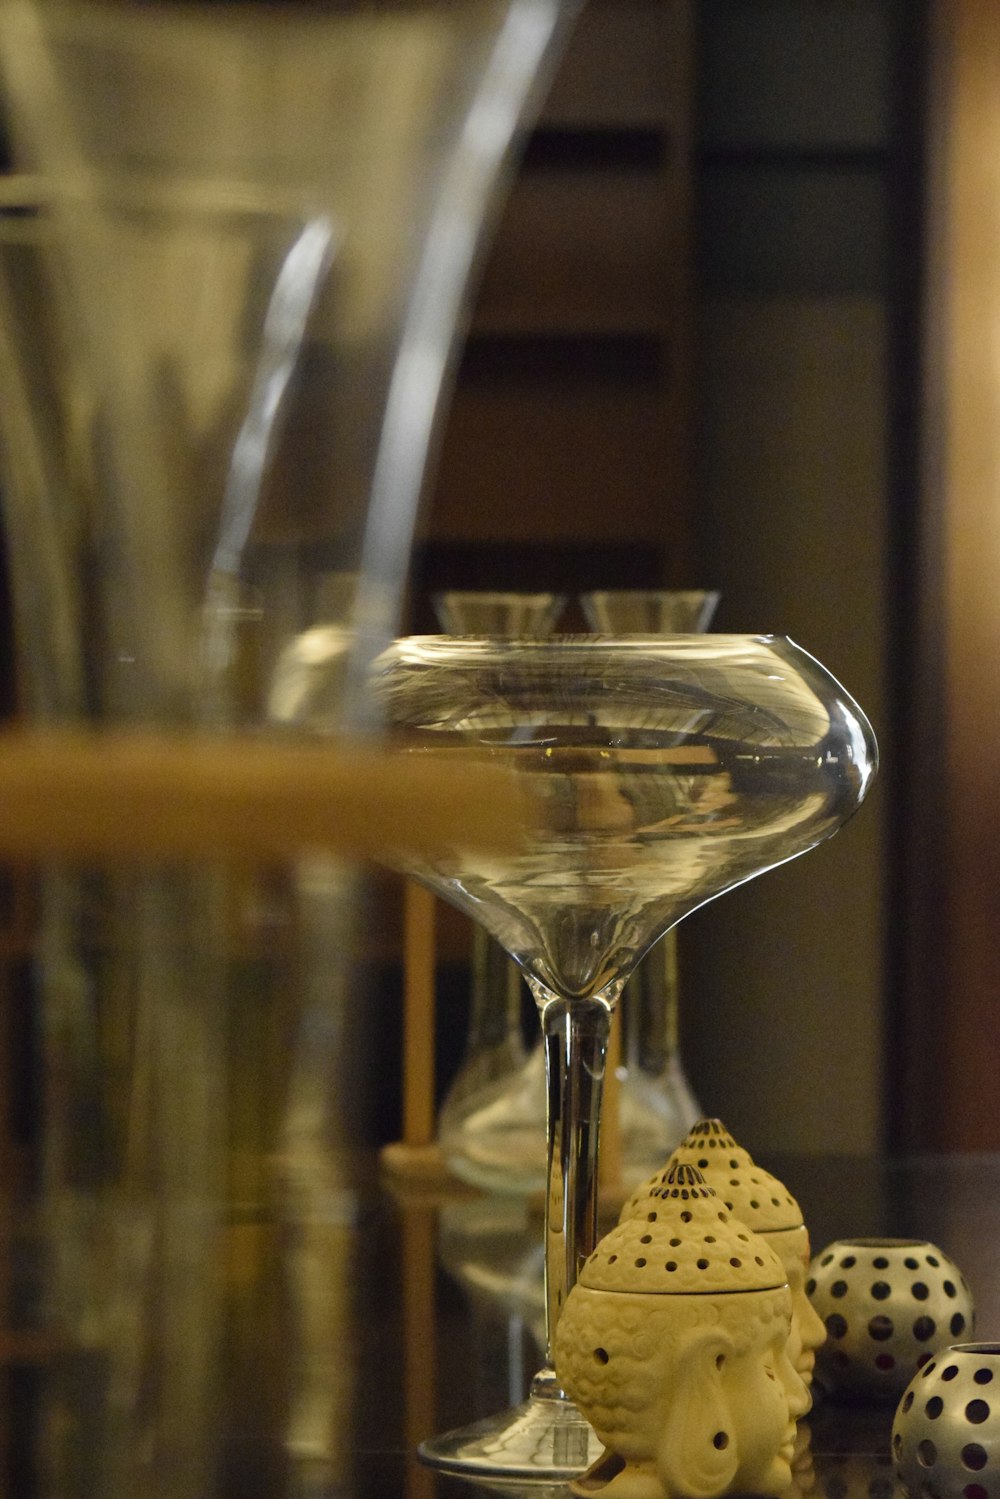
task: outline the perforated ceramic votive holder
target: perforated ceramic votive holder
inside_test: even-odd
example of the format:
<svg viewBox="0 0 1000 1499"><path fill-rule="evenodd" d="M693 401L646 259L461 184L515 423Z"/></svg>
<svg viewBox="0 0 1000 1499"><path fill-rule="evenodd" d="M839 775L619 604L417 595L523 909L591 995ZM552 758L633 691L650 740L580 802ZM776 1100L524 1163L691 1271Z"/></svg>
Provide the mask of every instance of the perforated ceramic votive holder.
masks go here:
<svg viewBox="0 0 1000 1499"><path fill-rule="evenodd" d="M914 1499L1000 1499L1000 1343L971 1343L948 1346L922 1368L908 1386L897 1409L892 1430L892 1452L899 1477Z"/></svg>
<svg viewBox="0 0 1000 1499"><path fill-rule="evenodd" d="M672 1169L645 1200L643 1213L618 1224L600 1243L585 1264L560 1316L555 1337L555 1365L560 1381L606 1446L605 1454L572 1488L582 1495L612 1494L643 1499L716 1499L726 1493L779 1494L791 1487L796 1422L809 1408L808 1390L787 1355L792 1299L780 1259L769 1245L731 1213L697 1168L681 1164Z"/></svg>
<svg viewBox="0 0 1000 1499"><path fill-rule="evenodd" d="M726 1209L756 1234L760 1235L781 1259L792 1295L792 1324L790 1358L807 1385L811 1380L816 1351L823 1343L827 1332L805 1293L805 1281L810 1258L810 1242L800 1206L782 1182L756 1163L719 1119L706 1118L697 1122L672 1154L665 1169L633 1194L622 1210L621 1221L642 1213L647 1195L658 1187L676 1165L685 1164L696 1167L724 1202Z"/></svg>
<svg viewBox="0 0 1000 1499"><path fill-rule="evenodd" d="M930 1361L937 1351L974 1330L974 1307L971 1292L960 1270L940 1248L928 1242L910 1239L857 1238L833 1242L811 1260L805 1292L825 1324L828 1337L817 1353L814 1381L826 1394L897 1401L913 1375Z"/></svg>

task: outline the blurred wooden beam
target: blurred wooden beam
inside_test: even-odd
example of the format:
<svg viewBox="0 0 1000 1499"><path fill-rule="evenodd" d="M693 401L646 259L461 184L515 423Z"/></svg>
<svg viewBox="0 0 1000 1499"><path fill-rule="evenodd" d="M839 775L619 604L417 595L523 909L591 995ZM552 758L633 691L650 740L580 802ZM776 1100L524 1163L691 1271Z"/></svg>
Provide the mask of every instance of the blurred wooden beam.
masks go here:
<svg viewBox="0 0 1000 1499"><path fill-rule="evenodd" d="M0 736L0 858L18 861L48 858L143 861L217 859L266 862L320 852L389 864L458 847L503 850L522 846L527 809L514 777L464 751L410 753L350 742L285 743L247 736L209 737L116 732L11 732Z"/></svg>
<svg viewBox="0 0 1000 1499"><path fill-rule="evenodd" d="M919 605L912 627L918 635L922 676L908 732L919 777L911 804L908 858L918 885L918 904L909 913L915 993L904 1017L902 1107L907 1113L905 1145L919 1149L995 1149L1000 1147L1000 1120L993 1100L1000 1063L1000 1031L996 1025L998 892L1000 885L1000 677L996 665L1000 642L1000 190L1000 17L995 0L935 0L932 7L926 435L927 459L923 497L926 519Z"/></svg>

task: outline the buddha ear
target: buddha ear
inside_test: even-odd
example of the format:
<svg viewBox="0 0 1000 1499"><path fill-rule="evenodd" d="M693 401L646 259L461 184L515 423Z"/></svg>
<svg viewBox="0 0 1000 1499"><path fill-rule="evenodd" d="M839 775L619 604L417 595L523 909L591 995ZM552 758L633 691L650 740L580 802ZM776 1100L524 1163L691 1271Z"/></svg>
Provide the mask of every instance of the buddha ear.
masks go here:
<svg viewBox="0 0 1000 1499"><path fill-rule="evenodd" d="M725 1492L735 1477L739 1460L737 1443L723 1381L723 1367L732 1353L732 1340L718 1328L695 1330L690 1334L679 1359L657 1457L657 1469L667 1495L687 1499L714 1499Z"/></svg>

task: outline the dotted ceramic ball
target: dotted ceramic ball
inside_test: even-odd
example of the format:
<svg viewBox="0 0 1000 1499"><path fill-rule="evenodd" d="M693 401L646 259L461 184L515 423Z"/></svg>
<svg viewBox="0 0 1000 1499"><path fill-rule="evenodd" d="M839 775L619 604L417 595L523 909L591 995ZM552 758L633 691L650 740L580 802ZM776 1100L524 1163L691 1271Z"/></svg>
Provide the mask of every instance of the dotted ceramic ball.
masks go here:
<svg viewBox="0 0 1000 1499"><path fill-rule="evenodd" d="M892 1430L892 1453L900 1478L914 1499L1000 1499L1000 1343L967 1344L948 1347L931 1360L908 1385L897 1409Z"/></svg>
<svg viewBox="0 0 1000 1499"><path fill-rule="evenodd" d="M955 1264L938 1247L923 1241L891 1239L840 1240L826 1247L811 1263L805 1290L828 1331L826 1341L817 1353L815 1381L827 1393L897 1401L910 1379L938 1350L974 1332L974 1307L967 1283Z"/></svg>

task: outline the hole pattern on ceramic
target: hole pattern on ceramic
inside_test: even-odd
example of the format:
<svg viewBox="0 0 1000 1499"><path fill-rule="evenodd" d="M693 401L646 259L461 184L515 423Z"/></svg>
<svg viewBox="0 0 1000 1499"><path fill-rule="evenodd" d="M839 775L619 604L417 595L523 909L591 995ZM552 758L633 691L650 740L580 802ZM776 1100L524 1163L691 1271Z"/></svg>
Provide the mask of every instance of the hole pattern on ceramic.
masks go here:
<svg viewBox="0 0 1000 1499"><path fill-rule="evenodd" d="M684 1164L696 1167L723 1200L728 1211L735 1213L756 1233L802 1227L803 1219L798 1203L779 1180L758 1166L746 1150L740 1147L719 1119L704 1119L695 1124L673 1154L665 1167L632 1195L622 1212L621 1218L629 1217L655 1187L663 1182L674 1166Z"/></svg>
<svg viewBox="0 0 1000 1499"><path fill-rule="evenodd" d="M1000 1494L1000 1343L958 1344L944 1348L913 1377L898 1405L892 1429L892 1453L899 1477L916 1499L933 1493L939 1499L997 1499Z"/></svg>
<svg viewBox="0 0 1000 1499"><path fill-rule="evenodd" d="M833 1242L812 1260L805 1290L825 1325L828 1337L817 1355L816 1380L829 1394L856 1394L896 1401L917 1370L928 1364L937 1350L974 1331L973 1296L961 1271L939 1247L923 1241L896 1239L858 1239Z"/></svg>
<svg viewBox="0 0 1000 1499"><path fill-rule="evenodd" d="M610 1480L620 1494L699 1496L704 1499L730 1492L777 1493L790 1485L796 1421L809 1408L809 1392L787 1357L792 1302L778 1255L730 1213L696 1168L680 1163L649 1194L645 1214L617 1224L589 1257L566 1303L556 1331L555 1355L558 1377L612 1454L625 1461ZM579 1492L589 1492L609 1471L606 1457L599 1460Z"/></svg>
<svg viewBox="0 0 1000 1499"><path fill-rule="evenodd" d="M630 1218L625 1219L598 1244L581 1273L581 1281L594 1289L673 1293L762 1289L781 1285L785 1280L784 1268L776 1253L731 1212L696 1167L680 1164L660 1174Z"/></svg>
<svg viewBox="0 0 1000 1499"><path fill-rule="evenodd" d="M793 1297L792 1360L801 1376L808 1381L812 1376L816 1353L825 1341L827 1331L804 1291L810 1252L809 1237L798 1202L778 1179L755 1163L718 1119L704 1119L695 1124L662 1170L628 1199L620 1217L641 1216L648 1198L674 1167L683 1163L698 1169L723 1200L727 1211L738 1216L751 1231L761 1234L781 1259Z"/></svg>

